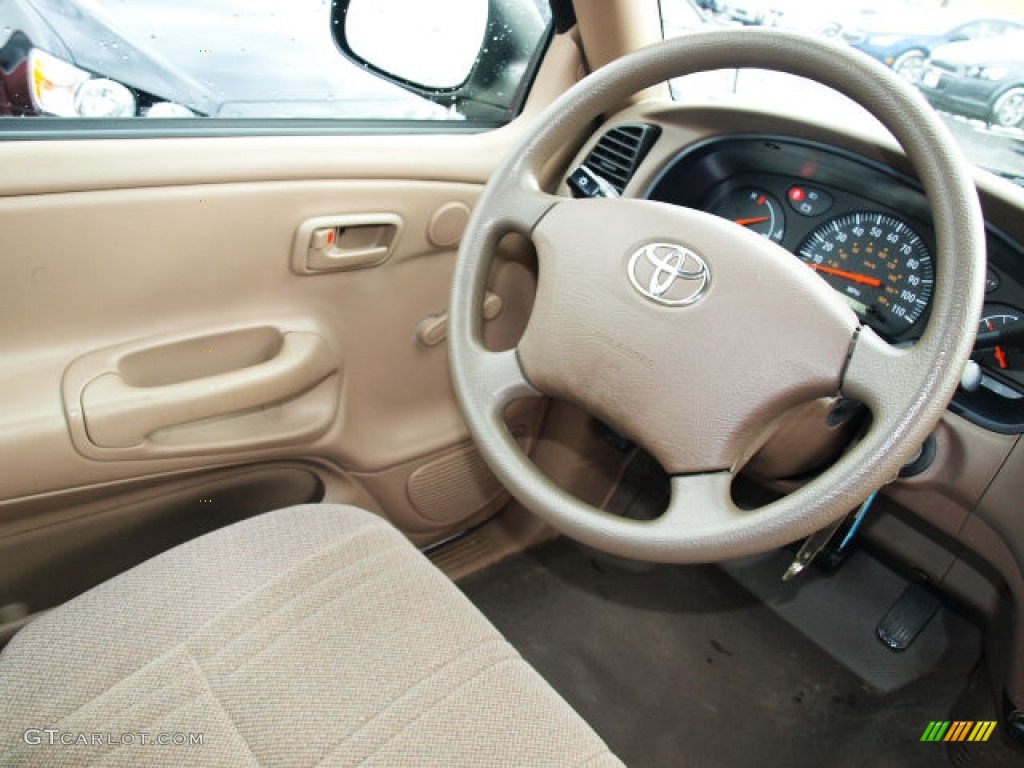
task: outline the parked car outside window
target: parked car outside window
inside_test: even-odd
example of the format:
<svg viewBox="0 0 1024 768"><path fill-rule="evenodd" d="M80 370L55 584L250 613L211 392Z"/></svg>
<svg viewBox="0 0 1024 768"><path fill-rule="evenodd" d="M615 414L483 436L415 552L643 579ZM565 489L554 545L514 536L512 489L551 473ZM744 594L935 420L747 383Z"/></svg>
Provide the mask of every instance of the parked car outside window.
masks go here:
<svg viewBox="0 0 1024 768"><path fill-rule="evenodd" d="M923 71L919 87L931 104L937 108L980 120L1001 128L1019 128L1024 126L1024 32L996 39L953 43L936 48Z"/></svg>
<svg viewBox="0 0 1024 768"><path fill-rule="evenodd" d="M909 16L902 20L898 26L892 24L892 17L884 16L878 19L880 26L876 29L869 26L847 32L852 46L885 63L910 82L917 83L920 79L926 58L935 48L953 42L995 39L1014 31L1024 31L1024 25L1011 20L990 18L974 19L951 26L948 13L935 16L927 15L916 18Z"/></svg>

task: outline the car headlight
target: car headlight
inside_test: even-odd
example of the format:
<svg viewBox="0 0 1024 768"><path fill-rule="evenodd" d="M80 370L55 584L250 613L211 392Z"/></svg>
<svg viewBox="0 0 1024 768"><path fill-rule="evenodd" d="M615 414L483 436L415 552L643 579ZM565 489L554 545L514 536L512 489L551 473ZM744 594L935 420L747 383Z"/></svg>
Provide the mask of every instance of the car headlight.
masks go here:
<svg viewBox="0 0 1024 768"><path fill-rule="evenodd" d="M130 117L136 114L136 98L127 87L110 79L94 77L89 73L40 50L32 49L30 56L30 90L34 106L40 112L63 117Z"/></svg>
<svg viewBox="0 0 1024 768"><path fill-rule="evenodd" d="M996 66L990 67L980 66L971 66L966 71L967 77L994 81L1003 80L1009 73L1008 67Z"/></svg>
<svg viewBox="0 0 1024 768"><path fill-rule="evenodd" d="M135 115L136 107L135 98L129 89L113 80L97 78L84 81L76 90L74 102L77 113L84 117L130 117Z"/></svg>

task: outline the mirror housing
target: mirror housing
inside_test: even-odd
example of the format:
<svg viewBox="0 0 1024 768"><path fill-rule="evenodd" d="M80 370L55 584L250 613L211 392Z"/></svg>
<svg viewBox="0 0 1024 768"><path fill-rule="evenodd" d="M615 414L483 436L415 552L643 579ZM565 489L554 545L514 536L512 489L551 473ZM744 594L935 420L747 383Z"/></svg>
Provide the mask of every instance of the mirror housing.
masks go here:
<svg viewBox="0 0 1024 768"><path fill-rule="evenodd" d="M456 115L475 120L503 122L518 112L552 32L552 17L548 0L393 0L334 0L331 15L332 34L341 53L362 68L421 97L451 109ZM453 46L452 29L458 32Z"/></svg>

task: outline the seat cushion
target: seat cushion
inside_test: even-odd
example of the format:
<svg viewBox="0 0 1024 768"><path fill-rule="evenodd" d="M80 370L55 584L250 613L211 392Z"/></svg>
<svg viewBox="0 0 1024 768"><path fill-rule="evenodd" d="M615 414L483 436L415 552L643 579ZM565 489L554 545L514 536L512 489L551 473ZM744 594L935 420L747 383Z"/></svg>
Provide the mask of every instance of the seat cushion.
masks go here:
<svg viewBox="0 0 1024 768"><path fill-rule="evenodd" d="M582 719L555 693L445 577L389 525L367 511L327 504L294 507L250 519L179 546L92 590L33 622L0 654L0 764L7 766L339 766L343 765L388 766L590 766L621 765Z"/></svg>

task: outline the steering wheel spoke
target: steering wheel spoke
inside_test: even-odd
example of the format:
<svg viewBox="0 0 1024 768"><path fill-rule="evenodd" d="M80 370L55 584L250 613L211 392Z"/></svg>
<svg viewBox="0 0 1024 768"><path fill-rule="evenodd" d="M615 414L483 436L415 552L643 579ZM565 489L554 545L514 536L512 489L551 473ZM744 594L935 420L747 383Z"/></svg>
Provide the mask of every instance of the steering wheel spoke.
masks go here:
<svg viewBox="0 0 1024 768"><path fill-rule="evenodd" d="M916 360L913 348L898 348L889 344L865 325L860 330L852 345L841 385L843 396L865 403L873 412L884 407L891 398L887 395L883 397L879 393L890 393L892 384L905 379L906 368Z"/></svg>
<svg viewBox="0 0 1024 768"><path fill-rule="evenodd" d="M493 412L499 412L512 401L523 398L542 396L540 392L529 382L520 365L517 348L498 352L493 352L480 349L474 362L477 379L474 386L479 390L481 397L485 399Z"/></svg>
<svg viewBox="0 0 1024 768"><path fill-rule="evenodd" d="M680 535L692 537L701 537L720 532L731 524L735 524L739 519L749 517L752 513L743 511L736 507L731 496L731 487L734 477L730 470L710 473L679 476L671 478L671 494L669 503L662 517L663 525Z"/></svg>
<svg viewBox="0 0 1024 768"><path fill-rule="evenodd" d="M510 184L502 189L488 190L480 201L480 206L486 205L492 206L497 215L485 222L484 235L491 239L494 244L502 237L513 232L532 239L532 235L540 220L554 207L569 202L562 198L543 192L529 175L524 175L515 183Z"/></svg>

